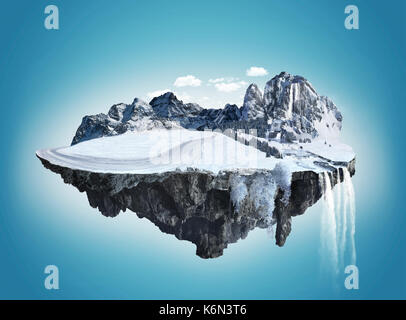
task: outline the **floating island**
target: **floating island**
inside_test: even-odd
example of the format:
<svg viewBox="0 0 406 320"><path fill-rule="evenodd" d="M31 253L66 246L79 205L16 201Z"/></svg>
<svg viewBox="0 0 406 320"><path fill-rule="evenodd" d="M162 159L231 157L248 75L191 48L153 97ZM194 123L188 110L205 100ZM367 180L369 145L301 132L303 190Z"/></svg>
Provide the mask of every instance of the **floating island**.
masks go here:
<svg viewBox="0 0 406 320"><path fill-rule="evenodd" d="M81 192L86 192L90 205L108 217L114 217L128 209L136 213L138 217L150 220L163 232L175 235L178 239L192 241L197 247L196 254L203 258L213 258L221 256L228 245L246 237L253 228L272 228L276 224L275 237L277 246L283 246L292 228L292 217L302 214L322 197L328 183L332 186L355 174L355 155L351 147L340 142L339 137L342 125L342 115L333 102L325 96L320 96L305 78L282 72L267 82L263 94L254 83L247 88L242 107L228 104L222 109L205 109L194 103L182 103L171 91L154 98L148 103L137 98L130 104L116 104L105 114L85 116L72 141L71 146L40 150L35 153L46 168L61 175L65 183L73 185Z"/></svg>

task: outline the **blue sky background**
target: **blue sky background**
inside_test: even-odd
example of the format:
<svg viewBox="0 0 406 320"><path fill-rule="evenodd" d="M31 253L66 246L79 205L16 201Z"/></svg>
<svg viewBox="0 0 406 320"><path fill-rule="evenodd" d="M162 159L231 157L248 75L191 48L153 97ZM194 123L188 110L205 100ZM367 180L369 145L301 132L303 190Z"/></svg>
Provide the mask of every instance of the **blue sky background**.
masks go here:
<svg viewBox="0 0 406 320"><path fill-rule="evenodd" d="M0 16L0 91L2 116L0 130L1 149L0 270L0 298L23 298L58 299L62 298L217 299L396 298L406 298L405 211L404 207L405 71L406 1L294 1L123 1L17 1L3 1ZM308 78L319 93L331 97L343 114L343 140L352 145L357 155L357 173L353 179L357 205L356 241L360 274L360 290L348 292L341 287L336 289L320 278L319 238L321 202L293 220L292 233L284 248L278 248L265 230L255 230L244 240L230 246L220 259L203 260L195 256L195 246L162 233L148 221L127 213L112 219L104 217L88 206L86 196L61 181L60 177L43 168L35 156L35 150L69 144L84 115L107 111L113 103L131 102L134 97L146 98L153 91L171 89L208 107L219 107L228 101L241 103L244 89L226 93L207 85L210 78L236 78L247 83L256 82L262 89L266 81L282 70ZM60 291L46 291L43 285L44 267L55 263L60 269ZM357 4L360 12L360 30L349 31L344 28L344 7L349 4ZM60 31L44 29L44 7L52 3L59 7ZM173 85L176 77L192 75L202 80L202 86L177 88ZM251 66L262 66L270 72L266 77L249 78L244 72Z"/></svg>

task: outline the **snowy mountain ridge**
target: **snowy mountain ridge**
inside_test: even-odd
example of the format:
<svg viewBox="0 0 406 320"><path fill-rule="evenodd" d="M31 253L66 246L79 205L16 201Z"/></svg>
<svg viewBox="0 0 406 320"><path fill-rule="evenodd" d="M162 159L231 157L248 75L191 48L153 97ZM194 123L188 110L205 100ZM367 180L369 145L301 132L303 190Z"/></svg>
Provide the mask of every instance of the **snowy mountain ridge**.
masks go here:
<svg viewBox="0 0 406 320"><path fill-rule="evenodd" d="M259 137L275 140L285 143L300 142L310 142L317 137L328 139L337 137L341 129L342 115L336 106L329 98L318 95L314 88L305 78L282 72L267 82L263 95L256 84L252 84L247 88L242 107L228 104L222 109L205 109L195 103L184 103L176 97L174 93L169 92L154 98L148 103L136 98L132 104L118 104L111 107L107 115L102 113L95 115L85 116L72 141L72 145L88 140L105 136L113 136L129 131L142 131L157 128L176 128L180 127L197 130L212 129L257 129Z"/></svg>

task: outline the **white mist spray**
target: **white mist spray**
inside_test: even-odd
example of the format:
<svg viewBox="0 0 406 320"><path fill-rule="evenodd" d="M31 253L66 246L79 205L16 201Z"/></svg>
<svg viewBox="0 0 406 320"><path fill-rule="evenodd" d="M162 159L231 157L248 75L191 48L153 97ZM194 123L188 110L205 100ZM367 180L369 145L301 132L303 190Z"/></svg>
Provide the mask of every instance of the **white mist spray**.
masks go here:
<svg viewBox="0 0 406 320"><path fill-rule="evenodd" d="M341 252L340 247L342 236L341 232L343 223L341 208L342 197L342 193L340 179L340 174L338 169L337 171L337 183L335 187L334 197L336 201L335 211L337 224L336 233L336 237L337 245L339 252L339 261L343 262L342 261L341 256ZM339 267L342 267L341 263Z"/></svg>
<svg viewBox="0 0 406 320"><path fill-rule="evenodd" d="M351 179L350 174L347 168L343 168L344 176L344 196L348 203L349 207L349 227L351 250L351 264L356 265L356 257L355 236L355 216L356 212L355 201L355 197L354 188Z"/></svg>
<svg viewBox="0 0 406 320"><path fill-rule="evenodd" d="M322 230L321 239L323 246L327 249L328 259L332 269L335 274L339 273L338 272L338 259L337 236L337 231L336 218L334 204L334 199L329 176L327 172L323 172L324 196L324 208L322 216L321 228Z"/></svg>
<svg viewBox="0 0 406 320"><path fill-rule="evenodd" d="M340 247L340 259L343 265L344 261L346 244L347 236L347 218L348 198L346 190L347 190L346 186L345 185L346 181L346 177L344 173L343 178L344 189L343 192L343 204L342 221L341 232L340 239L341 239L339 247ZM343 168L343 172L344 170L346 168Z"/></svg>
<svg viewBox="0 0 406 320"><path fill-rule="evenodd" d="M356 211L355 202L355 194L350 174L347 168L343 168L343 186L341 186L339 172L337 183L335 187L335 191L333 194L330 178L327 172L323 172L320 177L320 181L324 192L324 209L321 218L321 223L322 265L332 270L334 274L338 275L338 267L342 268L349 264L356 264L355 229L355 215ZM350 258L350 261L346 261L346 258Z"/></svg>

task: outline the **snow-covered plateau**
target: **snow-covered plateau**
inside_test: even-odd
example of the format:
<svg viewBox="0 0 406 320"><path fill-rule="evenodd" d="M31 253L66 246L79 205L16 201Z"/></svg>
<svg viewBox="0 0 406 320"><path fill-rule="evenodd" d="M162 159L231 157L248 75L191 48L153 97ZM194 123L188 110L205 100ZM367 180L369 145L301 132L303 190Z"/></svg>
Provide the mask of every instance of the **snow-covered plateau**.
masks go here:
<svg viewBox="0 0 406 320"><path fill-rule="evenodd" d="M350 146L340 143L339 136L342 125L342 115L331 100L318 94L306 79L283 72L267 82L263 95L255 84L249 85L242 107L227 104L223 109L205 109L194 103L185 104L169 92L153 99L148 103L136 98L132 104L118 104L111 107L108 113L84 117L70 146L36 151L37 156L45 167L61 175L65 182L73 185L81 192L86 192L90 205L106 216L113 217L128 209L150 220L164 232L173 234L178 238L196 243L199 257L210 258L221 256L227 245L245 237L254 227L271 228L276 224L275 236L277 245L283 246L291 230L292 217L304 213L307 208L317 202L325 192L346 179L347 183L355 172L355 155Z"/></svg>

